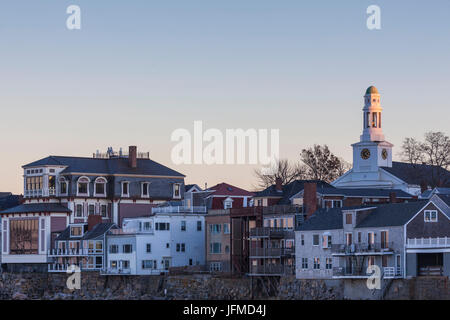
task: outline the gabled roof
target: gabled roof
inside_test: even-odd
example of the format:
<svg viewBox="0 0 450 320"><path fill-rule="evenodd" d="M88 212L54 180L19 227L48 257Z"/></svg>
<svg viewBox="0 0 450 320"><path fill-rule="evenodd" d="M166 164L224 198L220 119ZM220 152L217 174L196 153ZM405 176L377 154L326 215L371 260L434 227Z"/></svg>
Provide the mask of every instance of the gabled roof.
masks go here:
<svg viewBox="0 0 450 320"><path fill-rule="evenodd" d="M322 187L331 188L335 188L323 180L296 180L286 185L282 186L282 191L276 190L276 186L272 185L261 191L255 193L255 197L280 197L278 204L290 204L290 198L304 189L304 183L317 183L317 190Z"/></svg>
<svg viewBox="0 0 450 320"><path fill-rule="evenodd" d="M424 201L419 201L404 203L394 203L379 205L375 205L376 209L372 210L355 228L376 227L401 226L408 222L415 214L427 204L427 201L423 200Z"/></svg>
<svg viewBox="0 0 450 320"><path fill-rule="evenodd" d="M428 185L432 185L431 177L436 176L441 176L441 182L444 187L450 187L450 172L438 166L434 166L423 164L413 164L402 162L398 162L392 161L392 167L380 167L384 170L404 181L409 184L414 185L420 185L425 182Z"/></svg>
<svg viewBox="0 0 450 320"><path fill-rule="evenodd" d="M223 182L223 183L218 184L210 188L208 188L208 191L212 191L211 192L210 196L248 196L250 197L254 195L254 193L248 191Z"/></svg>
<svg viewBox="0 0 450 320"><path fill-rule="evenodd" d="M117 228L117 226L113 223L100 223L96 225L92 228L92 229L88 231L81 237L71 237L70 234L70 226L69 226L61 232L55 240L59 241L68 240L94 240L100 238L102 238L104 234L110 230L112 228Z"/></svg>
<svg viewBox="0 0 450 320"><path fill-rule="evenodd" d="M38 213L42 212L59 213L70 213L71 211L70 209L57 203L31 203L29 204L22 204L6 210L0 212L0 214L23 213Z"/></svg>
<svg viewBox="0 0 450 320"><path fill-rule="evenodd" d="M203 190L196 184L188 184L186 185L185 186L185 192L191 191L189 190L193 188L200 190L201 191Z"/></svg>
<svg viewBox="0 0 450 320"><path fill-rule="evenodd" d="M450 188L437 187L431 190L429 189L423 192L420 197L424 199L429 199L434 194L450 195Z"/></svg>
<svg viewBox="0 0 450 320"><path fill-rule="evenodd" d="M137 159L137 168L131 168L128 164L128 158L112 158L104 159L96 158L78 157L56 156L50 156L40 160L24 165L23 168L27 168L48 165L67 166L61 173L89 173L102 175L121 174L144 175L164 176L183 177L185 176L178 172L156 162L150 159Z"/></svg>
<svg viewBox="0 0 450 320"><path fill-rule="evenodd" d="M342 208L331 208L327 209L319 209L302 224L296 230L300 231L321 230L327 230L342 229L343 227Z"/></svg>
<svg viewBox="0 0 450 320"><path fill-rule="evenodd" d="M450 208L450 194L438 194L437 196L443 201L444 201L449 208Z"/></svg>

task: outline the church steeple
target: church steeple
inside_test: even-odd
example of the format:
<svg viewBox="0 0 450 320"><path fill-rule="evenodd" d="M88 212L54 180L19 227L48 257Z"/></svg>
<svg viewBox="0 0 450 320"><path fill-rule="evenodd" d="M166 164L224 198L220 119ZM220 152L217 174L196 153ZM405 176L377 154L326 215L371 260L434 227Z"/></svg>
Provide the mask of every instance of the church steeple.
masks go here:
<svg viewBox="0 0 450 320"><path fill-rule="evenodd" d="M364 96L363 119L363 132L360 138L360 142L369 141L384 141L385 138L381 128L382 110L380 103L380 95L376 87L370 86L366 91Z"/></svg>

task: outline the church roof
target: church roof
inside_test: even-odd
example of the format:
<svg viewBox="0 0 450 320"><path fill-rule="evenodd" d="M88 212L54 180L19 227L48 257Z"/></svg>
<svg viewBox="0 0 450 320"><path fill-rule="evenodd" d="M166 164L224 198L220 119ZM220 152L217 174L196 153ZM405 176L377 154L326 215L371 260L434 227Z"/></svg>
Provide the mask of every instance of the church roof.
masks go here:
<svg viewBox="0 0 450 320"><path fill-rule="evenodd" d="M384 170L397 177L407 183L413 185L420 185L425 183L427 185L434 186L438 181L442 187L450 187L450 172L441 167L437 166L433 166L424 164L414 164L402 162L398 162L392 161L392 167L380 167Z"/></svg>
<svg viewBox="0 0 450 320"><path fill-rule="evenodd" d="M368 94L379 94L379 93L376 87L375 86L371 86L369 87L368 87L365 94L367 95Z"/></svg>

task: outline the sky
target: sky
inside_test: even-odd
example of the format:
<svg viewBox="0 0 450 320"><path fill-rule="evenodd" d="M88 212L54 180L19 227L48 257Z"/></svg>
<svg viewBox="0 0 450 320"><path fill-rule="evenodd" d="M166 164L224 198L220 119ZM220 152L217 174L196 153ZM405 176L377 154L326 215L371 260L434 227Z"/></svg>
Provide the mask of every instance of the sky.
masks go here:
<svg viewBox="0 0 450 320"><path fill-rule="evenodd" d="M16 0L0 3L0 148L1 152L0 191L23 192L22 165L50 155L90 156L97 150L105 151L110 145L115 149L136 145L139 151L149 151L151 158L186 175L186 183L196 183L202 186L224 182L251 189L257 184L254 174L255 165L177 165L172 162L171 151L176 143L170 140L173 131L182 127L193 133L194 120L202 121L204 129L280 129L280 157L298 161L301 150L316 144L327 144L332 152L350 162L352 158L351 144L358 141L362 130L363 95L367 86L374 85L379 89L383 111L383 130L387 140L394 144L394 161L405 137L422 138L426 131L442 131L449 135L450 101L450 1L373 1L355 0L338 1L198 0L131 1L53 0L28 1ZM81 30L69 30L66 26L68 5L78 5L81 10ZM374 4L381 8L381 30L369 30L366 25L368 6Z"/></svg>

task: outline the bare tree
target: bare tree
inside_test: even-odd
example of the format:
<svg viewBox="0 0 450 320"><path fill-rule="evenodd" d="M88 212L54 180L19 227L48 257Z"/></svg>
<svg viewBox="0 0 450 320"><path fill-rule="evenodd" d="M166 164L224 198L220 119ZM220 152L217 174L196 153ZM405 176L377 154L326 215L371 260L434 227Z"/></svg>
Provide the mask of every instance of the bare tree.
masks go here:
<svg viewBox="0 0 450 320"><path fill-rule="evenodd" d="M305 178L305 167L298 163L291 163L286 159L282 159L277 161L273 167L268 173L268 169L256 169L254 173L258 181L258 185L257 188L266 188L276 183L277 178L280 178L282 185L286 185L295 180Z"/></svg>
<svg viewBox="0 0 450 320"><path fill-rule="evenodd" d="M306 175L309 179L313 179L322 180L328 182L332 181L339 177L342 173L346 166L341 159L334 155L329 149L327 145L315 145L312 147L307 149L303 149L300 155L301 156L301 160L307 168Z"/></svg>
<svg viewBox="0 0 450 320"><path fill-rule="evenodd" d="M447 185L450 184L450 182L448 170L450 166L450 138L442 132L434 132L430 131L425 133L423 142L418 141L413 138L405 138L403 142L401 155L403 161L416 165L417 164L426 164L432 166L431 170L427 171L427 176L423 176L423 179L431 183L431 187Z"/></svg>

